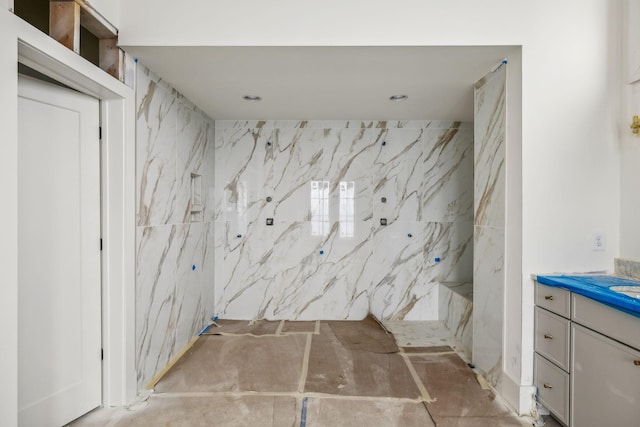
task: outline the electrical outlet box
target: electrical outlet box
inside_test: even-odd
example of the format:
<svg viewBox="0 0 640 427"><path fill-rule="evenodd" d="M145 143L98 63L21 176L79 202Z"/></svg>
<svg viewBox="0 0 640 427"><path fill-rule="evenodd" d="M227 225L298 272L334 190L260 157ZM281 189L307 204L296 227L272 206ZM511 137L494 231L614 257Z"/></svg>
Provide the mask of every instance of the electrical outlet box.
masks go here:
<svg viewBox="0 0 640 427"><path fill-rule="evenodd" d="M605 240L605 233L603 232L594 232L592 236L592 250L595 251L603 251L606 249Z"/></svg>

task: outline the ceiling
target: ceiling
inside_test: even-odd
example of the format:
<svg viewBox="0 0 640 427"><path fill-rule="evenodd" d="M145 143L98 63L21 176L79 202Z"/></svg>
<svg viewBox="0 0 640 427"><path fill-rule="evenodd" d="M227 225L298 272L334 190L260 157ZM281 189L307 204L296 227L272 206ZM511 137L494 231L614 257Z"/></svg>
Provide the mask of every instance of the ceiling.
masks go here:
<svg viewBox="0 0 640 427"><path fill-rule="evenodd" d="M445 47L157 47L123 46L125 50L178 90L215 120L247 119L316 120L341 119L431 119L473 121L473 84L516 50L515 46ZM399 94L408 95L408 100L401 102L390 101L388 97ZM256 95L262 98L258 103L243 100L243 95Z"/></svg>

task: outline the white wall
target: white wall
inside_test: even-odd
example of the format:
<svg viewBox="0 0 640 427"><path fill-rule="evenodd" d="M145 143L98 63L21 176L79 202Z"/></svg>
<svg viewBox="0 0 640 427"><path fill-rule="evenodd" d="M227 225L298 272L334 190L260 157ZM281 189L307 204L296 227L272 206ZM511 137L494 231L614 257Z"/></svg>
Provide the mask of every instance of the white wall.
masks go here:
<svg viewBox="0 0 640 427"><path fill-rule="evenodd" d="M622 109L623 113L620 124L621 158L620 178L621 182L621 232L620 257L636 260L640 260L640 220L637 215L640 210L640 167L640 135L634 135L629 128L633 115L640 115L640 61L640 29L637 24L640 14L640 2L632 0L627 0L624 6L626 20L623 33L625 38L624 49L625 54L622 79L623 93L624 97Z"/></svg>
<svg viewBox="0 0 640 427"><path fill-rule="evenodd" d="M119 23L119 10L120 6L118 0L84 0L89 4L114 26L118 29Z"/></svg>
<svg viewBox="0 0 640 427"><path fill-rule="evenodd" d="M306 2L303 9L296 0L282 0L276 4L257 0L215 2L195 0L187 8L182 3L166 0L123 2L120 20L120 41L122 45L356 45L522 45L522 226L523 232L522 265L523 295L521 306L509 306L506 318L523 318L524 337L509 333L506 337L514 372L507 372L517 384L527 385L532 383L532 364L527 362L518 373L518 358L528 358L532 347L531 331L528 324L532 311L530 273L611 269L613 256L617 255L620 237L620 205L619 152L615 122L619 101L610 95L619 92L616 69L619 60L615 45L615 3L598 0L579 0L555 1L501 0L441 2L436 0L360 1L319 0ZM590 242L593 231L606 232L607 251L592 252Z"/></svg>

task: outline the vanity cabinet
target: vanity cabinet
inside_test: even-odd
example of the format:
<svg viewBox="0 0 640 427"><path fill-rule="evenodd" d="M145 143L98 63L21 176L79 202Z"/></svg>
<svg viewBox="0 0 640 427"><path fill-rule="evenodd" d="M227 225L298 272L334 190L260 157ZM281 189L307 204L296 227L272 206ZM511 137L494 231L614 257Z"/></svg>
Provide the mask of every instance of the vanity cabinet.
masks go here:
<svg viewBox="0 0 640 427"><path fill-rule="evenodd" d="M538 390L537 398L560 422L573 427L619 427L640 426L640 318L625 313L580 295L561 289L536 283L534 383Z"/></svg>
<svg viewBox="0 0 640 427"><path fill-rule="evenodd" d="M537 284L535 291L536 306L535 310L534 343L535 352L534 363L534 384L538 390L537 399L542 404L564 424L569 425L570 405L570 331L571 293L563 289Z"/></svg>
<svg viewBox="0 0 640 427"><path fill-rule="evenodd" d="M572 340L573 358L571 382L572 398L571 420L574 427L601 426L613 427L618 426L640 426L640 365L640 352L575 323L572 323Z"/></svg>

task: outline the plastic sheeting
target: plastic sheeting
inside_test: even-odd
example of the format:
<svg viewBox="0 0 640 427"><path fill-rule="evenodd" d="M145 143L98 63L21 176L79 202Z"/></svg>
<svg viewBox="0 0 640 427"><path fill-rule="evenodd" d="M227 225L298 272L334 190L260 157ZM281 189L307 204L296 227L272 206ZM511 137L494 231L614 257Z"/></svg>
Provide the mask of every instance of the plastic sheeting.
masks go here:
<svg viewBox="0 0 640 427"><path fill-rule="evenodd" d="M618 276L602 275L540 275L535 278L540 284L562 288L595 300L602 303L640 318L640 299L613 291L610 288L614 286L640 286L640 280L635 280Z"/></svg>

